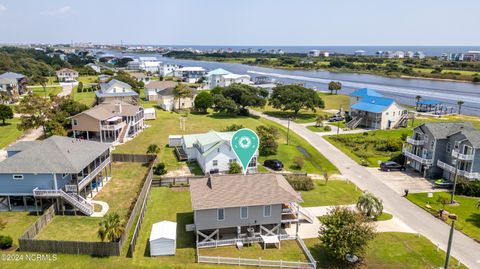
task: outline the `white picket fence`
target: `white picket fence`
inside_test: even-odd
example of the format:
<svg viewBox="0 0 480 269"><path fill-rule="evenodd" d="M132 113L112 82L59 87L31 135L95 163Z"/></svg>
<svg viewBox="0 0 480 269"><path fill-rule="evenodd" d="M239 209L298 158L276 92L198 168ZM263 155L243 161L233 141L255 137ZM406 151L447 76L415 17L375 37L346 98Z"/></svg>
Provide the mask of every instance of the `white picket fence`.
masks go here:
<svg viewBox="0 0 480 269"><path fill-rule="evenodd" d="M207 256L198 256L198 263L223 264L231 265L248 266L268 267L285 268L297 268L314 269L316 268L316 264L309 263L305 262L300 262L277 260L265 260L260 258L256 259L240 258L219 257Z"/></svg>
<svg viewBox="0 0 480 269"><path fill-rule="evenodd" d="M242 244L253 243L257 243L262 242L262 238L260 236L256 236L252 238L239 238L231 239L219 240L203 242L198 242L197 245L198 248L204 248L217 247L224 246L235 245L239 242L244 243ZM286 234L282 234L280 235L279 236L279 240L295 240L297 236L293 235Z"/></svg>

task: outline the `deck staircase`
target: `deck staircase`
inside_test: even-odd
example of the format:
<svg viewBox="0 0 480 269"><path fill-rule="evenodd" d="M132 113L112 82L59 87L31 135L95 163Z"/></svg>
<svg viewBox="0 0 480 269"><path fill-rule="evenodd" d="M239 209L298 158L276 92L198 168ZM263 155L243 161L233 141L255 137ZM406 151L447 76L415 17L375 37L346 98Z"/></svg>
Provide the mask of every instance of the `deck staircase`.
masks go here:
<svg viewBox="0 0 480 269"><path fill-rule="evenodd" d="M121 131L119 137L119 141L120 143L124 143L126 140L128 136L128 131L130 130L132 123L132 121L131 120L128 124L124 125L124 126Z"/></svg>
<svg viewBox="0 0 480 269"><path fill-rule="evenodd" d="M394 129L397 128L402 127L400 126L405 126L409 118L410 120L411 116L407 113L407 114L402 115L402 117L397 121L393 127Z"/></svg>
<svg viewBox="0 0 480 269"><path fill-rule="evenodd" d="M304 208L300 206L297 207L299 207L299 211L300 215L304 216L304 217L309 223L313 223L315 218L315 216L310 212Z"/></svg>
<svg viewBox="0 0 480 269"><path fill-rule="evenodd" d="M62 190L39 190L37 187L33 192L35 197L44 198L61 198L79 210L79 211L88 216L92 215L94 211L93 205L86 200L81 196L80 196L75 193L68 193Z"/></svg>
<svg viewBox="0 0 480 269"><path fill-rule="evenodd" d="M364 118L364 116L357 116L355 117L346 124L347 128L352 129L356 128L361 123Z"/></svg>

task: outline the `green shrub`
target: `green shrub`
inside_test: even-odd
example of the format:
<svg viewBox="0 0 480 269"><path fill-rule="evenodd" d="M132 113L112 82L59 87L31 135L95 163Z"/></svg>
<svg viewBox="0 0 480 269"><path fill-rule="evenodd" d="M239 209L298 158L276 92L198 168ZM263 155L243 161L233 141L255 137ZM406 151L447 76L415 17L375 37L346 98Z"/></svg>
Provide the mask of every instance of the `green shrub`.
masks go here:
<svg viewBox="0 0 480 269"><path fill-rule="evenodd" d="M12 237L10 236L4 235L0 235L0 249L7 249L11 247L13 243Z"/></svg>
<svg viewBox="0 0 480 269"><path fill-rule="evenodd" d="M294 157L293 161L293 165L292 165L294 169L302 169L302 168L304 164L304 160L302 156L297 156L295 157Z"/></svg>
<svg viewBox="0 0 480 269"><path fill-rule="evenodd" d="M161 163L159 163L154 166L153 173L156 175L163 175L167 173L167 168L166 170L165 165L162 161Z"/></svg>
<svg viewBox="0 0 480 269"><path fill-rule="evenodd" d="M480 197L480 181L470 181L462 179L459 179L457 183L456 190L457 194L462 195L476 197Z"/></svg>
<svg viewBox="0 0 480 269"><path fill-rule="evenodd" d="M324 131L330 131L333 129L329 126L328 125L324 126Z"/></svg>
<svg viewBox="0 0 480 269"><path fill-rule="evenodd" d="M315 187L313 181L310 177L306 176L298 175L287 175L286 178L287 180L293 188L297 191L309 191L314 189Z"/></svg>

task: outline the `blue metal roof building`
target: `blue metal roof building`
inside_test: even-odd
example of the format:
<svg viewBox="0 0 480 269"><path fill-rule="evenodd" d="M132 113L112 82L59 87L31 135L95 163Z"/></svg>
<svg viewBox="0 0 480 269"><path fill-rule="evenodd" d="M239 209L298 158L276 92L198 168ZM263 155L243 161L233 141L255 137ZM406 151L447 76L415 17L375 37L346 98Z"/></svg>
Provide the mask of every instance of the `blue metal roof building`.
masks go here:
<svg viewBox="0 0 480 269"><path fill-rule="evenodd" d="M366 97L384 97L383 95L371 89L367 88L361 88L351 93L350 96L355 97L365 98Z"/></svg>
<svg viewBox="0 0 480 269"><path fill-rule="evenodd" d="M367 97L363 98L357 103L351 106L352 109L360 110L369 112L374 113L380 113L386 110L391 105L395 102L393 99L381 97Z"/></svg>

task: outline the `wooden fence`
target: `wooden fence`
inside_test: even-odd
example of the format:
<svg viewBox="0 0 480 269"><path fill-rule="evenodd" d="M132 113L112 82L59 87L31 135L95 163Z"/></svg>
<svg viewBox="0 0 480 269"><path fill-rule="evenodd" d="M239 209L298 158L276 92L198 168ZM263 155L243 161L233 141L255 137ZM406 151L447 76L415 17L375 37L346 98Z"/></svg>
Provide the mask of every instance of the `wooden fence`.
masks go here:
<svg viewBox="0 0 480 269"><path fill-rule="evenodd" d="M148 197L149 190L153 179L153 168L156 158L155 156L151 155L117 154L112 154L112 161L121 162L134 162L149 163L149 169L145 176L144 183L131 212L124 232L118 242L97 242L75 241L45 240L37 240L33 238L42 230L55 215L53 204L32 226L31 225L19 239L20 251L37 252L48 252L72 254L77 254L101 256L120 256L123 246L127 240L128 236L136 217L145 201Z"/></svg>
<svg viewBox="0 0 480 269"><path fill-rule="evenodd" d="M181 176L179 177L167 177L155 178L152 183L152 187L166 187L184 184L189 186L190 180L200 179L201 178L205 178L205 176Z"/></svg>

